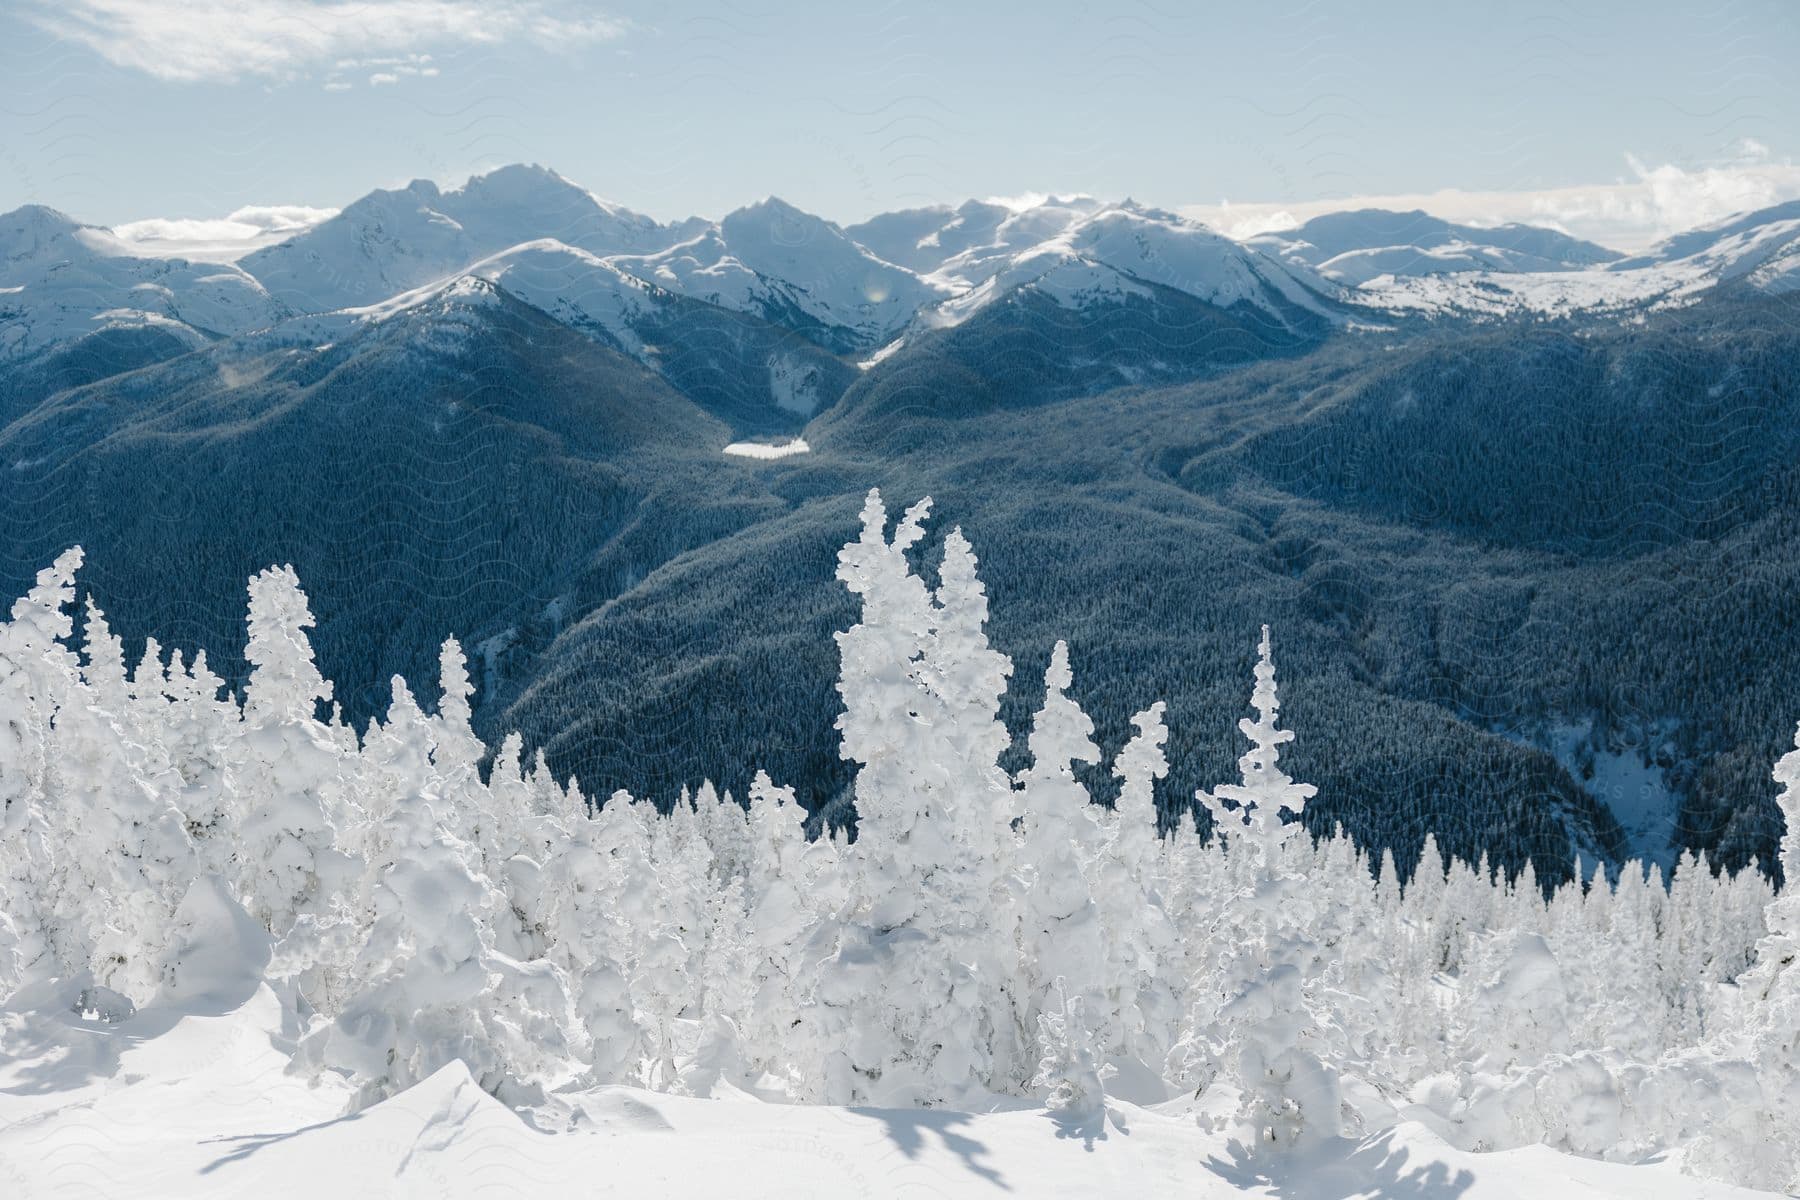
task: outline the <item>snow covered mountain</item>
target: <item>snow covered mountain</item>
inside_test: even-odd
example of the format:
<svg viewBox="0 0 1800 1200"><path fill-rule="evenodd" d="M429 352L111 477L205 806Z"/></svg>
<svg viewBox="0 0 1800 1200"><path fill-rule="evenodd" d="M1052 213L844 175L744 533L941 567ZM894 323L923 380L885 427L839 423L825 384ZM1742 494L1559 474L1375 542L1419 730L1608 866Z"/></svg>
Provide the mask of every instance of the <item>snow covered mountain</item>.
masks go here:
<svg viewBox="0 0 1800 1200"><path fill-rule="evenodd" d="M1408 276L1385 274L1368 279L1345 294L1351 302L1394 313L1501 319L1518 315L1559 317L1619 315L1693 303L1712 293L1778 295L1800 289L1800 202L1792 202L1738 216L1671 237L1644 254L1584 267L1519 270L1479 270Z"/></svg>
<svg viewBox="0 0 1800 1200"><path fill-rule="evenodd" d="M291 315L351 312L370 320L466 276L486 280L648 363L668 345L638 329L679 297L751 318L842 357L874 362L908 332L957 325L1002 297L1035 297L1071 313L1144 304L1159 287L1244 317L1291 329L1296 319L1334 321L1358 306L1388 314L1492 318L1620 312L1688 302L1724 282L1770 293L1800 288L1800 201L1678 235L1648 253L1629 258L1553 230L1521 225L1477 229L1416 212L1365 210L1324 215L1292 231L1235 242L1179 216L1126 201L1114 204L1081 195L907 209L843 227L771 197L713 222L695 218L668 224L610 203L544 167L513 164L445 190L428 181L369 193L333 217L229 266L140 257L126 239L36 206L0 217L0 356L16 358L105 329L149 328L190 345L269 326ZM827 390L790 382L812 371L778 364L767 369L796 412L816 410Z"/></svg>
<svg viewBox="0 0 1800 1200"><path fill-rule="evenodd" d="M101 228L82 224L48 207L30 205L0 216L0 361L20 358L58 343L74 341L104 329L155 328L197 346L213 336L234 334L268 325L287 312L251 275L236 266L135 256L128 245Z"/></svg>
<svg viewBox="0 0 1800 1200"><path fill-rule="evenodd" d="M387 320L395 315L457 300L479 304L497 286L567 325L635 357L643 357L644 346L632 327L668 295L585 251L548 237L514 246L470 264L456 275L413 288L372 304L292 320L276 331L278 335L300 332L309 337L330 339Z"/></svg>
<svg viewBox="0 0 1800 1200"><path fill-rule="evenodd" d="M1290 327L1298 316L1326 317L1328 298L1338 289L1305 271L1277 261L1177 215L1128 203L1083 214L1065 206L1009 217L994 229L995 242L959 253L938 270L940 277L964 273L984 276L979 283L921 315L926 326L954 325L999 299L1023 288L1071 309L1155 298L1153 288L1167 288L1223 310L1240 310ZM1013 252L1011 240L1041 228L1040 222L1062 225L1055 234Z"/></svg>
<svg viewBox="0 0 1800 1200"><path fill-rule="evenodd" d="M372 304L295 317L269 330L266 340L282 345L325 345L380 332L398 316L416 318L392 347L394 353L456 354L467 340L483 336L491 313L503 300L520 302L653 371L708 410L731 421L735 430L750 433L782 432L835 399L855 372L824 349L760 318L667 291L581 249L547 238L517 245L476 262L456 274Z"/></svg>
<svg viewBox="0 0 1800 1200"><path fill-rule="evenodd" d="M1628 271L1660 268L1708 275L1719 281L1741 281L1759 292L1778 294L1800 289L1800 201L1794 201L1737 216L1670 237L1644 255L1615 262L1610 269Z"/></svg>
<svg viewBox="0 0 1800 1200"><path fill-rule="evenodd" d="M597 256L657 250L683 237L686 226L664 226L647 217L608 203L551 171L538 166L512 165L471 179L460 188L444 191L428 180L417 180L402 189L373 191L329 220L292 239L247 255L240 264L296 312L321 312L376 303L397 294L445 278L511 247L548 238Z"/></svg>
<svg viewBox="0 0 1800 1200"><path fill-rule="evenodd" d="M902 328L919 308L947 295L951 287L923 280L910 269L890 263L852 239L838 226L772 197L740 209L660 253L615 258L615 265L658 286L784 325L838 352L873 349Z"/></svg>
<svg viewBox="0 0 1800 1200"><path fill-rule="evenodd" d="M1263 234L1248 240L1251 245L1285 261L1310 267L1325 277L1354 287L1382 276L1409 277L1473 271L1506 272L1547 272L1577 270L1617 260L1617 252L1546 228L1516 224L1482 228L1452 223L1419 211L1402 212L1368 209L1322 215L1289 232Z"/></svg>
<svg viewBox="0 0 1800 1200"><path fill-rule="evenodd" d="M958 288L968 288L1003 270L1012 258L1034 246L1067 233L1077 223L1111 206L1090 196L1050 197L1025 205L971 200L956 208L940 206L883 213L845 231L883 257Z"/></svg>

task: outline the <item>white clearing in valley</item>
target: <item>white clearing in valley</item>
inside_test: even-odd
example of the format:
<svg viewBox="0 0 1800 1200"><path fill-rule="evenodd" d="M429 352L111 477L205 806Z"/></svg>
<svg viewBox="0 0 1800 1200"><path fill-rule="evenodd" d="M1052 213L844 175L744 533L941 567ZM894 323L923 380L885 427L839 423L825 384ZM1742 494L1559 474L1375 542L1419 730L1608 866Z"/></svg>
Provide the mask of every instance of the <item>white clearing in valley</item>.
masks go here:
<svg viewBox="0 0 1800 1200"><path fill-rule="evenodd" d="M723 451L726 455L761 460L774 460L810 452L810 445L802 438L796 438L788 442L780 443L739 442L727 445Z"/></svg>

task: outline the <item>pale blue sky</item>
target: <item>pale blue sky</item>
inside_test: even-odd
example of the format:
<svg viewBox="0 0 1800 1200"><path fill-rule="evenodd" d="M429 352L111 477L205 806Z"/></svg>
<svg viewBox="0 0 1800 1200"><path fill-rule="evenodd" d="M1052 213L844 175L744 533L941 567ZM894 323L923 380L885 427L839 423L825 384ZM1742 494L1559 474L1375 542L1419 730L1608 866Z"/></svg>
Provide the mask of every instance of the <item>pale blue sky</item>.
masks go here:
<svg viewBox="0 0 1800 1200"><path fill-rule="evenodd" d="M1078 190L1172 206L1237 201L1299 202L1435 190L1520 191L1636 179L1628 154L1645 167L1788 163L1800 150L1800 5L1777 0L1726 0L1721 4L1603 3L1380 4L984 3L597 5L552 0L384 0L7 0L0 12L0 211L35 200L106 225L149 216L217 216L247 204L341 205L370 188L424 176L447 182L506 161L541 161L609 198L660 217L721 213L769 192L843 222L902 205L1046 190Z"/></svg>

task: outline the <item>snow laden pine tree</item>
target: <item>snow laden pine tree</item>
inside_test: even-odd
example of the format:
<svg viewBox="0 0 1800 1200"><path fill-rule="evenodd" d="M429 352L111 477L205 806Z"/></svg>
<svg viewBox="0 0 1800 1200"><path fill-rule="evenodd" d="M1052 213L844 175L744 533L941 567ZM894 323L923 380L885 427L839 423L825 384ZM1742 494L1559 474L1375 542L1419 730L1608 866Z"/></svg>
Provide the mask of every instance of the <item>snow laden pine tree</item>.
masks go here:
<svg viewBox="0 0 1800 1200"><path fill-rule="evenodd" d="M822 967L813 1015L828 1047L823 1093L832 1103L937 1104L981 1093L991 1078L997 1014L1005 1013L1005 997L995 962L989 907L996 890L994 791L956 769L987 731L992 709L945 659L939 632L952 625L968 643L962 658L992 684L1003 676L977 654L979 631L967 608L942 609L908 562L907 552L923 537L929 499L911 506L888 537L886 509L873 489L864 504L862 534L839 554L838 578L862 601L861 621L837 636L842 662L841 754L858 765L855 788L859 838L852 848L855 886L837 950ZM980 593L952 588L944 599L971 604Z"/></svg>
<svg viewBox="0 0 1800 1200"><path fill-rule="evenodd" d="M1096 1133L1105 1111L1104 1079L1107 1072L1103 1052L1094 1032L1094 1022L1084 1011L1084 998L1069 994L1059 978L1052 990L1052 1003L1037 1015L1040 1056L1032 1085L1044 1093L1046 1108L1060 1121L1085 1132Z"/></svg>
<svg viewBox="0 0 1800 1200"><path fill-rule="evenodd" d="M58 864L60 904L51 912L53 943L63 942L65 960L88 959L96 983L141 1004L154 993L173 915L195 873L194 848L175 800L178 779L171 770L161 739L144 738L125 672L122 646L90 596L83 634L86 662L80 674L91 702L64 706L54 727L54 744L63 798L63 853Z"/></svg>
<svg viewBox="0 0 1800 1200"><path fill-rule="evenodd" d="M303 912L316 911L323 900L344 890L349 864L335 847L336 819L348 818L344 750L317 717L318 705L331 699L333 686L319 674L306 632L315 622L292 566L267 569L250 580L246 657L251 669L245 688L245 722L234 738L229 756L230 788L237 803L229 819L237 833L239 852L230 865L238 891L249 898L250 914L279 935Z"/></svg>
<svg viewBox="0 0 1800 1200"><path fill-rule="evenodd" d="M34 587L12 605L9 621L0 625L0 994L11 993L50 952L47 916L57 903L51 880L59 857L73 848L52 829L57 764L52 745L52 717L78 688L77 660L63 643L74 627L67 609L74 603L74 577L83 557L77 546L66 551L37 575ZM64 970L85 968L86 964L57 963Z"/></svg>
<svg viewBox="0 0 1800 1200"><path fill-rule="evenodd" d="M1341 1103L1336 1075L1312 1050L1313 1025L1305 989L1320 967L1318 947L1307 932L1308 882L1294 871L1284 850L1304 826L1284 819L1283 813L1297 818L1317 789L1291 780L1278 766L1279 748L1295 735L1278 727L1279 701L1268 628L1262 626L1251 704L1258 716L1239 720L1239 728L1252 746L1240 759L1241 782L1198 794L1232 855L1242 856L1246 877L1226 903L1231 935L1219 973L1223 1003L1218 1007L1211 1035L1229 1080L1240 1090L1239 1118L1248 1123L1254 1141L1284 1145L1337 1136L1341 1129Z"/></svg>
<svg viewBox="0 0 1800 1200"><path fill-rule="evenodd" d="M1187 971L1179 934L1170 918L1163 891L1164 844L1158 836L1159 817L1153 787L1170 769L1163 747L1169 735L1163 720L1166 705L1159 701L1131 718L1136 733L1115 759L1113 771L1121 782L1120 793L1105 827L1103 847L1094 868L1093 889L1100 906L1105 936L1106 1042L1109 1055L1152 1071L1159 1070L1173 1044L1180 1015L1176 992Z"/></svg>
<svg viewBox="0 0 1800 1200"><path fill-rule="evenodd" d="M1019 947L1028 1017L1034 1027L1044 1031L1043 1014L1055 1013L1058 1037L1091 1038L1091 1031L1064 1029L1069 1020L1106 1021L1106 954L1101 913L1088 888L1090 865L1099 855L1101 834L1097 813L1086 788L1074 776L1075 764L1098 762L1099 750L1092 740L1093 723L1066 692L1073 680L1066 642L1056 642L1045 676L1045 701L1035 717L1028 743L1034 763L1020 775L1019 805L1022 828L1018 858L1023 866Z"/></svg>
<svg viewBox="0 0 1800 1200"><path fill-rule="evenodd" d="M1703 1149L1743 1174L1747 1159L1785 1191L1800 1195L1800 730L1797 726L1794 747L1779 760L1771 774L1781 788L1777 800L1784 822L1779 865L1784 881L1781 892L1765 909L1766 934L1755 948L1755 966L1741 978L1745 1022L1749 1027L1747 1057L1757 1065L1761 1094L1729 1116Z"/></svg>

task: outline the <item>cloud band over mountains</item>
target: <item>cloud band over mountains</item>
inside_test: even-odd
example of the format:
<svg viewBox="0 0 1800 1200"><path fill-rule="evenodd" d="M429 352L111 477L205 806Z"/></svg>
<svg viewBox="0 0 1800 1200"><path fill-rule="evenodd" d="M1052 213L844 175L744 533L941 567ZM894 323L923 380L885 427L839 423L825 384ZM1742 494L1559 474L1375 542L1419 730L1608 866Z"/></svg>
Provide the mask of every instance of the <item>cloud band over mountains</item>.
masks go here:
<svg viewBox="0 0 1800 1200"><path fill-rule="evenodd" d="M175 83L228 82L251 78L286 82L338 66L340 60L415 53L424 48L486 46L523 42L546 48L575 48L619 37L627 30L625 22L587 7L554 0L361 0L354 2L299 0L27 0L23 15L46 31L86 46L114 64Z"/></svg>

